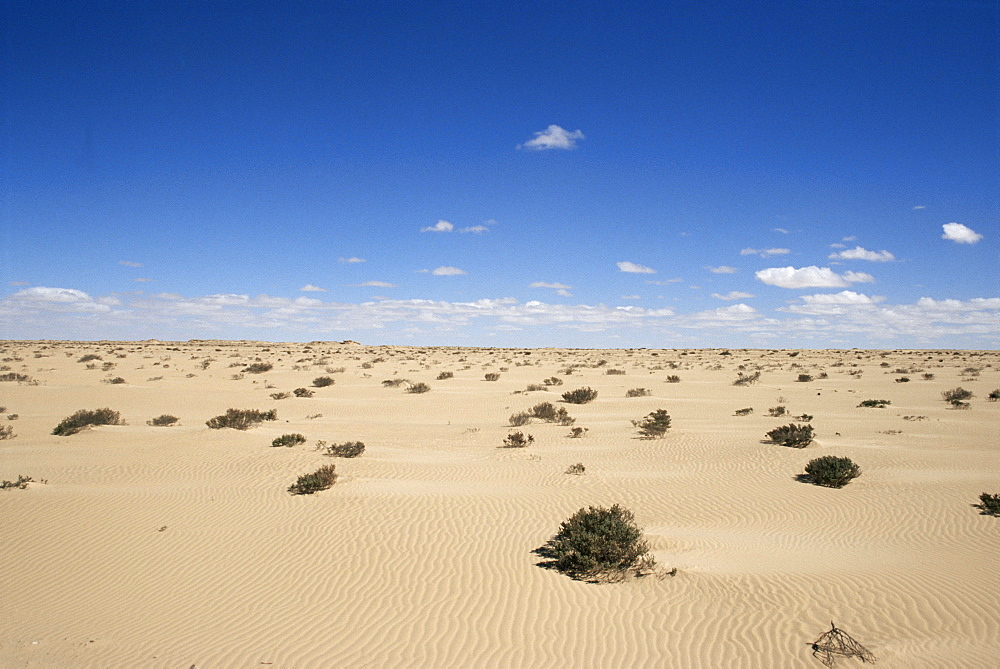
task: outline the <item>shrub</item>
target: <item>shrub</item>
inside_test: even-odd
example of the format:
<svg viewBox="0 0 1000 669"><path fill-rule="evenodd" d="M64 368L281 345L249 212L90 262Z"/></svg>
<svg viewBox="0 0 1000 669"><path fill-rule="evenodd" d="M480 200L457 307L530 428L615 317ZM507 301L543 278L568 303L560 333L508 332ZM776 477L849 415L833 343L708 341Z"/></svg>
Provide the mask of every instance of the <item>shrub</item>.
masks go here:
<svg viewBox="0 0 1000 669"><path fill-rule="evenodd" d="M813 377L809 374L802 373L804 374L799 374L797 378L797 382L809 382L813 381Z"/></svg>
<svg viewBox="0 0 1000 669"><path fill-rule="evenodd" d="M395 388L410 383L409 380L402 378L396 378L394 379L388 379L382 381L382 386L388 388Z"/></svg>
<svg viewBox="0 0 1000 669"><path fill-rule="evenodd" d="M525 435L521 432L515 432L507 435L504 439L503 444L500 448L523 448L534 442L534 437L531 435Z"/></svg>
<svg viewBox="0 0 1000 669"><path fill-rule="evenodd" d="M0 440L12 439L17 436L13 431L13 427L9 425L0 426Z"/></svg>
<svg viewBox="0 0 1000 669"><path fill-rule="evenodd" d="M249 365L242 370L243 372L257 374L267 372L273 369L272 363L256 362Z"/></svg>
<svg viewBox="0 0 1000 669"><path fill-rule="evenodd" d="M340 444L333 444L327 445L321 442L325 454L332 457L353 458L360 456L365 450L365 444L359 440L355 442L347 442Z"/></svg>
<svg viewBox="0 0 1000 669"><path fill-rule="evenodd" d="M273 447L292 447L299 444L305 443L306 439L302 434L296 433L291 433L289 434L285 434L272 440L271 445Z"/></svg>
<svg viewBox="0 0 1000 669"><path fill-rule="evenodd" d="M16 481L3 480L0 484L0 490L11 489L26 489L29 483L34 481L33 477L27 476L19 475Z"/></svg>
<svg viewBox="0 0 1000 669"><path fill-rule="evenodd" d="M496 381L500 378L500 374L498 373L493 372L485 374L484 379L487 381Z"/></svg>
<svg viewBox="0 0 1000 669"><path fill-rule="evenodd" d="M882 399L868 399L863 401L858 405L858 408L883 408L891 404L891 401Z"/></svg>
<svg viewBox="0 0 1000 669"><path fill-rule="evenodd" d="M785 406L780 405L778 406L769 408L768 410L770 417L780 417L789 414Z"/></svg>
<svg viewBox="0 0 1000 669"><path fill-rule="evenodd" d="M551 402L543 402L536 405L530 409L529 416L537 418L546 422L558 423L564 426L571 426L575 421L568 413L564 407L557 408Z"/></svg>
<svg viewBox="0 0 1000 669"><path fill-rule="evenodd" d="M335 384L335 380L328 376L321 376L314 379L312 383L313 386L319 388L330 386Z"/></svg>
<svg viewBox="0 0 1000 669"><path fill-rule="evenodd" d="M450 371L441 371L436 378L436 380L444 380L449 379L454 377L454 373Z"/></svg>
<svg viewBox="0 0 1000 669"><path fill-rule="evenodd" d="M950 401L951 406L953 409L966 410L971 408L971 403L956 399Z"/></svg>
<svg viewBox="0 0 1000 669"><path fill-rule="evenodd" d="M909 378L904 376L896 379L895 380L896 383L905 383L910 382Z"/></svg>
<svg viewBox="0 0 1000 669"><path fill-rule="evenodd" d="M643 397L651 395L651 390L644 388L634 388L626 391L626 397L630 398L635 397Z"/></svg>
<svg viewBox="0 0 1000 669"><path fill-rule="evenodd" d="M222 415L213 418L206 422L207 426L212 429L233 428L231 429L246 430L255 426L264 420L271 421L278 419L276 410L262 411L250 409L234 409L230 408Z"/></svg>
<svg viewBox="0 0 1000 669"><path fill-rule="evenodd" d="M943 400L950 403L954 403L956 401L962 401L967 400L973 397L973 393L971 391L958 387L954 389L942 392L942 396Z"/></svg>
<svg viewBox="0 0 1000 669"><path fill-rule="evenodd" d="M733 383L734 386L743 386L752 385L758 382L761 374L759 370L753 373L748 375L741 372L738 373L738 378Z"/></svg>
<svg viewBox="0 0 1000 669"><path fill-rule="evenodd" d="M925 380L933 380L936 376L932 373L923 373L922 375L922 379Z"/></svg>
<svg viewBox="0 0 1000 669"><path fill-rule="evenodd" d="M543 383L547 386L558 386L563 384L563 380L558 377L554 376L543 380Z"/></svg>
<svg viewBox="0 0 1000 669"><path fill-rule="evenodd" d="M517 427L525 425L529 423L532 417L528 412L522 412L511 415L509 419L509 424L514 427Z"/></svg>
<svg viewBox="0 0 1000 669"><path fill-rule="evenodd" d="M679 383L681 380L679 376L675 375L670 375L666 377L666 382L669 383Z"/></svg>
<svg viewBox="0 0 1000 669"><path fill-rule="evenodd" d="M792 417L796 420L803 422L809 422L815 417L812 415L803 413L802 415Z"/></svg>
<svg viewBox="0 0 1000 669"><path fill-rule="evenodd" d="M292 395L287 392L277 392L272 394L271 392L270 397L275 400L280 400L288 398Z"/></svg>
<svg viewBox="0 0 1000 669"><path fill-rule="evenodd" d="M659 409L650 413L643 419L639 421L632 421L633 425L637 427L642 436L649 439L660 438L664 436L670 427L671 419L666 409Z"/></svg>
<svg viewBox="0 0 1000 669"><path fill-rule="evenodd" d="M571 438L581 438L585 436L589 429L585 427L573 427L569 435L567 435Z"/></svg>
<svg viewBox="0 0 1000 669"><path fill-rule="evenodd" d="M314 396L314 391L310 390L306 388L296 388L293 392L294 396L300 398L308 398Z"/></svg>
<svg viewBox="0 0 1000 669"><path fill-rule="evenodd" d="M105 382L109 384L115 385L122 384L126 384L126 380L121 377L116 377L114 378L106 379Z"/></svg>
<svg viewBox="0 0 1000 669"><path fill-rule="evenodd" d="M642 538L642 530L635 523L632 512L616 504L610 508L592 506L578 511L561 524L559 531L538 552L551 560L554 568L574 578L591 579L620 576L644 568L652 567L654 563L648 552L648 545Z"/></svg>
<svg viewBox="0 0 1000 669"><path fill-rule="evenodd" d="M64 419L54 429L52 434L59 436L71 436L90 426L109 425L124 425L119 412L107 408L92 410L81 410Z"/></svg>
<svg viewBox="0 0 1000 669"><path fill-rule="evenodd" d="M747 407L749 408L744 408L736 410L735 415L738 416L745 416L749 415L753 413L753 407Z"/></svg>
<svg viewBox="0 0 1000 669"><path fill-rule="evenodd" d="M989 515L1000 516L1000 494L989 494L984 492L979 496L980 504L976 505L982 510L984 514Z"/></svg>
<svg viewBox="0 0 1000 669"><path fill-rule="evenodd" d="M800 448L806 447L814 439L814 431L812 425L807 425L789 424L771 430L765 434L771 442L789 447Z"/></svg>
<svg viewBox="0 0 1000 669"><path fill-rule="evenodd" d="M164 414L162 415L147 421L147 425L154 426L173 426L180 420L175 416Z"/></svg>
<svg viewBox="0 0 1000 669"><path fill-rule="evenodd" d="M77 362L82 363L90 362L96 360L102 360L101 356L94 354L86 354L77 360Z"/></svg>
<svg viewBox="0 0 1000 669"><path fill-rule="evenodd" d="M19 382L17 383L30 382L31 378L29 375L12 372L8 372L0 375L0 381L5 382Z"/></svg>
<svg viewBox="0 0 1000 669"><path fill-rule="evenodd" d="M995 389L989 393L987 397L989 402L995 402L1000 400L1000 389Z"/></svg>
<svg viewBox="0 0 1000 669"><path fill-rule="evenodd" d="M420 382L412 385L406 389L406 393L416 394L420 394L425 393L431 390L430 386L428 384Z"/></svg>
<svg viewBox="0 0 1000 669"><path fill-rule="evenodd" d="M528 384L526 388L526 392L546 391L548 387L543 384Z"/></svg>
<svg viewBox="0 0 1000 669"><path fill-rule="evenodd" d="M805 478L816 485L837 488L843 487L852 479L860 475L861 471L859 466L853 462L850 458L827 455L810 461L805 468Z"/></svg>
<svg viewBox="0 0 1000 669"><path fill-rule="evenodd" d="M562 398L565 402L575 404L586 404L596 399L598 392L588 387L585 387L563 393Z"/></svg>
<svg viewBox="0 0 1000 669"><path fill-rule="evenodd" d="M566 474L577 475L581 475L585 473L586 467L581 463L576 463L569 466L565 472Z"/></svg>
<svg viewBox="0 0 1000 669"><path fill-rule="evenodd" d="M607 369L605 372L606 375L624 375L626 374L625 370L617 369Z"/></svg>
<svg viewBox="0 0 1000 669"><path fill-rule="evenodd" d="M330 488L335 482L337 478L335 470L335 465L329 464L321 467L314 472L309 474L300 475L295 483L288 488L288 492L292 494L299 495L312 494L316 492Z"/></svg>

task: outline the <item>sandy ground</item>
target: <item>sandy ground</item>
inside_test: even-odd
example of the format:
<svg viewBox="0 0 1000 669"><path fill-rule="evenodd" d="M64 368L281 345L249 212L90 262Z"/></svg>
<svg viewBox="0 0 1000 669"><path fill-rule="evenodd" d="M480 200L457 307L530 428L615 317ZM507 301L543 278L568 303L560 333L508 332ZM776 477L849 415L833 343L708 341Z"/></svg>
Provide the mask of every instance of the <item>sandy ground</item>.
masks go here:
<svg viewBox="0 0 1000 669"><path fill-rule="evenodd" d="M0 342L5 373L27 374L31 382L0 382L1 423L17 435L0 441L0 479L35 478L26 489L1 490L0 667L821 667L808 645L834 621L878 656L878 667L1000 667L1000 520L975 509L980 492L1000 493L1000 404L986 399L1000 384L999 352L953 351L536 350L376 347L347 343L190 342ZM581 506L618 504L632 509L660 566L678 573L598 586L538 566L537 549ZM588 436L568 439L569 427L536 422L518 429L536 438L527 449L500 449L511 415L546 400L567 408ZM851 457L864 473L841 490L796 480L809 460L827 454ZM764 442L765 431L791 421L767 415L777 405L812 417L817 440L803 451ZM119 410L126 425L96 427L68 437L51 435L56 424L79 409ZM247 431L208 429L205 421L231 408L277 409L278 419ZM330 490L295 497L285 491L298 477L333 461L341 477ZM640 440L631 421L664 407L674 424L662 440ZM368 448L359 459L331 458L316 450L316 441L363 441ZM320 375L337 381L309 398L272 399L271 394L309 386ZM968 410L951 410L940 394L959 385L976 393ZM585 386L598 390L597 401L583 405L561 404L561 392ZM430 392L415 395L381 382L398 378L430 384ZM270 447L275 436L301 432L309 441L293 448ZM756 385L734 387L739 370L762 372ZM179 417L176 427L152 427L146 422L164 413ZM268 373L239 373L257 359L274 365ZM857 408L863 399L890 399L885 409ZM553 375L564 385L526 392ZM564 473L578 461L587 468L581 477ZM627 398L630 388L648 388L651 396Z"/></svg>

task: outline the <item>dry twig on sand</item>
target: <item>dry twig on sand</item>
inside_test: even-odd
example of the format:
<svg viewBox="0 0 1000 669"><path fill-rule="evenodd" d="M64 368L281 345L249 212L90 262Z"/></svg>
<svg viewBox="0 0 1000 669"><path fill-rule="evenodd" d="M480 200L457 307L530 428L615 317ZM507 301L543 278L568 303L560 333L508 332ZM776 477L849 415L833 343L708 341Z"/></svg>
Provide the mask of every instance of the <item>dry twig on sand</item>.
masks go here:
<svg viewBox="0 0 1000 669"><path fill-rule="evenodd" d="M875 663L876 656L863 646L844 631L838 628L831 621L831 629L823 634L811 644L813 653L826 667L833 667L838 656L847 657L857 657L864 663Z"/></svg>

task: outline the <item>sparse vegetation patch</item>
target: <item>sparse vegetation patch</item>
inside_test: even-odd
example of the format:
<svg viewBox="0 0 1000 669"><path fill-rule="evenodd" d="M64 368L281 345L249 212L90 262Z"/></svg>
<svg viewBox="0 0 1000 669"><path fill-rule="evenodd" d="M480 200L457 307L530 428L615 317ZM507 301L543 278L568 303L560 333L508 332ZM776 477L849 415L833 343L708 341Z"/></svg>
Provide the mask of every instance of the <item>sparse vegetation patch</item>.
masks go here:
<svg viewBox="0 0 1000 669"><path fill-rule="evenodd" d="M212 429L230 428L240 430L246 430L251 428L264 421L272 421L277 419L277 411L273 409L266 411L262 411L251 409L237 409L229 408L225 414L213 418L206 422L207 426Z"/></svg>
<svg viewBox="0 0 1000 669"><path fill-rule="evenodd" d="M771 442L788 447L803 448L809 445L812 441L814 437L814 431L811 425L790 424L773 429L765 434Z"/></svg>
<svg viewBox="0 0 1000 669"><path fill-rule="evenodd" d="M309 474L300 475L295 483L288 488L288 492L295 495L303 495L310 494L330 488L337 481L336 467L332 464L328 464L321 467L314 472Z"/></svg>
<svg viewBox="0 0 1000 669"><path fill-rule="evenodd" d="M640 433L644 438L651 439L660 438L665 435L671 424L671 419L666 409L659 409L652 412L641 420L636 421L632 421L633 425L638 428Z"/></svg>
<svg viewBox="0 0 1000 669"><path fill-rule="evenodd" d="M582 508L561 524L559 531L537 552L549 560L552 567L574 578L588 580L618 580L626 575L652 569L656 563L650 554L648 545L642 538L642 530L635 523L633 513L616 504L609 508L591 506L587 508Z"/></svg>
<svg viewBox="0 0 1000 669"><path fill-rule="evenodd" d="M849 458L827 455L810 461L805 468L805 476L811 483L827 487L840 488L861 474L860 467Z"/></svg>
<svg viewBox="0 0 1000 669"><path fill-rule="evenodd" d="M119 412L107 408L92 410L81 410L64 419L54 429L52 434L59 436L69 436L77 433L90 426L109 425L124 425Z"/></svg>
<svg viewBox="0 0 1000 669"><path fill-rule="evenodd" d="M598 392L589 387L585 387L563 393L562 398L565 402L575 404L586 404L596 399Z"/></svg>

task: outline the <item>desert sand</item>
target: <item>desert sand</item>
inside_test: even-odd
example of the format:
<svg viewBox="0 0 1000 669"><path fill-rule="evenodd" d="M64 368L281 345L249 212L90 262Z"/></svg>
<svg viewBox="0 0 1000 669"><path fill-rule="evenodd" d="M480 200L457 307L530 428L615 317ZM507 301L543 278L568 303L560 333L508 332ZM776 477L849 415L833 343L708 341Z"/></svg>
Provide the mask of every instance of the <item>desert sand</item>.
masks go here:
<svg viewBox="0 0 1000 669"><path fill-rule="evenodd" d="M1000 384L1000 353L993 351L592 350L377 347L347 342L271 343L198 340L186 342L0 342L4 371L29 377L0 383L1 422L16 435L0 441L0 479L34 478L26 488L0 490L3 536L0 546L0 666L7 667L821 667L808 645L834 622L875 654L882 668L1000 667L1000 520L976 509L980 492L1000 493L1000 404L987 398ZM539 567L538 549L582 506L617 504L632 510L664 574L599 585ZM851 457L863 474L839 490L798 480L807 462L824 454ZM793 420L767 412L780 404L793 416L811 414L817 439L804 450L767 443L764 432ZM545 400L566 408L587 436L569 439L569 427L538 421L512 429L508 417ZM119 410L126 425L92 427L72 436L54 436L53 427L79 409ZM245 431L207 428L206 421L230 408L277 410L277 419ZM286 492L297 477L333 462L340 477L331 488L308 496ZM673 422L663 439L641 439L631 422L663 407ZM317 449L316 441L366 443L359 458L330 458ZM967 410L951 408L940 393L961 386L975 393ZM582 387L598 390L595 402L562 404L561 393ZM536 438L526 449L497 448L516 429ZM273 438L300 432L308 442L290 448L270 446ZM382 383L394 378L431 386L421 395ZM736 375L760 370L759 383L734 387ZM146 424L164 413L180 418L171 428ZM298 388L312 388L313 397L271 398ZM891 400L884 409L858 408L864 399ZM274 365L264 374L242 371L257 361ZM564 384L526 391L556 375ZM336 380L326 388L311 387L320 375ZM586 465L582 476L565 473L574 462ZM649 396L625 397L632 388L647 388ZM853 658L835 666L863 666Z"/></svg>

